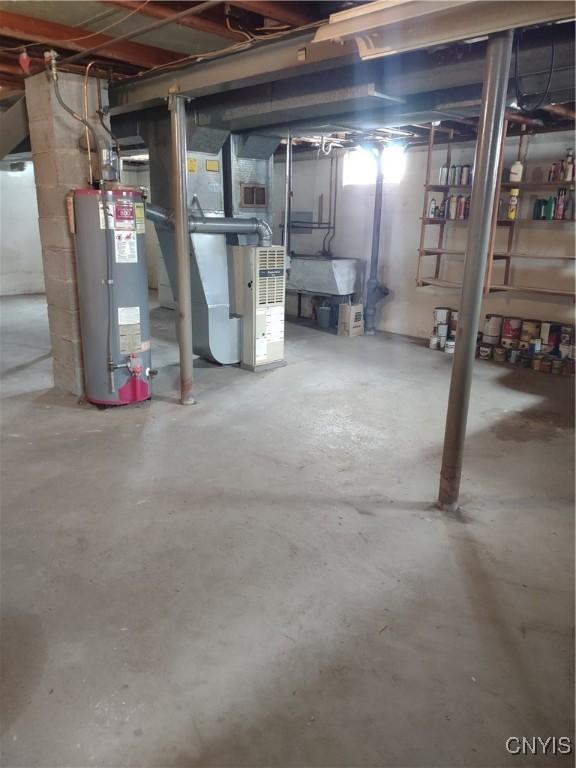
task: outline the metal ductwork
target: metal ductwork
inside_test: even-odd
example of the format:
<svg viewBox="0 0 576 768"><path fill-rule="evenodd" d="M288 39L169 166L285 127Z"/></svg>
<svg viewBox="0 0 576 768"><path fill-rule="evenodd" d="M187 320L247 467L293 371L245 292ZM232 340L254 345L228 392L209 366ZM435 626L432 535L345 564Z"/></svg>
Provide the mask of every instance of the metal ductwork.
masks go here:
<svg viewBox="0 0 576 768"><path fill-rule="evenodd" d="M206 234L217 234L258 235L258 245L266 247L272 245L272 230L269 224L264 219L250 218L240 218L215 216L211 217L197 215L189 212L188 219L189 233ZM174 227L173 213L159 206L148 204L146 208L146 218L162 228L170 229Z"/></svg>
<svg viewBox="0 0 576 768"><path fill-rule="evenodd" d="M235 364L241 361L241 319L233 314L231 305L232 269L228 245L258 245L267 247L272 244L272 230L264 217L271 218L271 176L272 154L279 141L267 142L265 156L250 157L251 144L243 137L230 136L228 131L198 127L195 113L188 114L187 137L186 181L189 204L189 222L193 339L194 352L204 358L222 364ZM177 287L174 232L169 184L170 172L170 144L169 125L166 115L154 110L142 125L150 156L151 204L147 205L147 217L154 222L166 269L174 295Z"/></svg>

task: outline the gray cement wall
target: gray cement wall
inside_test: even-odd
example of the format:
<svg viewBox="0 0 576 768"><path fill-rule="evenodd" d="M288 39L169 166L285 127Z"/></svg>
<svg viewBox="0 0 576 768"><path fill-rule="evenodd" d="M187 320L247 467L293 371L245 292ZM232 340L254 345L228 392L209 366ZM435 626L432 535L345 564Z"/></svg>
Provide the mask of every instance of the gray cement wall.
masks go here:
<svg viewBox="0 0 576 768"><path fill-rule="evenodd" d="M84 126L64 111L57 101L51 84L43 73L26 79L26 98L37 195L40 236L53 358L54 385L79 396L83 393L83 375L75 264L74 238L69 229L65 197L71 189L85 187L88 183L88 166ZM83 114L83 76L61 72L59 76L60 89L64 102L78 113ZM88 116L105 142L106 136L98 121L97 81L91 78L88 85ZM103 100L107 105L107 89L103 86Z"/></svg>

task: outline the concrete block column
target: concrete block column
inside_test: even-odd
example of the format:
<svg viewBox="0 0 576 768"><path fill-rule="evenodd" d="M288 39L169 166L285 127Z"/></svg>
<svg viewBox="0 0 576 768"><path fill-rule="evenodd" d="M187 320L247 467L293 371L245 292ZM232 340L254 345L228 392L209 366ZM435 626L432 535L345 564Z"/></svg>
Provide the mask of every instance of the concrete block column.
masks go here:
<svg viewBox="0 0 576 768"><path fill-rule="evenodd" d="M84 126L63 110L56 99L52 85L43 72L26 79L26 99L39 214L39 225L53 358L54 386L80 396L84 390L81 340L77 292L74 237L69 230L66 203L66 197L71 189L88 186L89 170ZM64 102L79 114L84 114L84 78L80 74L59 73L59 85ZM105 146L109 143L109 138L101 126L96 112L98 108L97 81L90 77L88 87L88 116ZM102 86L103 104L107 104L107 87Z"/></svg>

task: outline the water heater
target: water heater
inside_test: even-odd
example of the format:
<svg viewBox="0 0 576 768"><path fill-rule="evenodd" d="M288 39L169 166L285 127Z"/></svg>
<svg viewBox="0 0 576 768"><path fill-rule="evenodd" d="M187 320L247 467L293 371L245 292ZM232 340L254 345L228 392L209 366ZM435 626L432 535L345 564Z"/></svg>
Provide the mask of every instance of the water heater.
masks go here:
<svg viewBox="0 0 576 768"><path fill-rule="evenodd" d="M252 371L263 370L284 365L285 270L285 247L272 245L267 247L263 246L232 246L231 250L234 296L232 307L234 313L242 316L241 366Z"/></svg>
<svg viewBox="0 0 576 768"><path fill-rule="evenodd" d="M144 201L138 188L105 182L100 189L88 188L75 190L70 197L73 208L71 218L76 240L77 275L86 396L89 402L102 406L122 405L150 399L150 370L151 360L147 269L145 257L145 222Z"/></svg>

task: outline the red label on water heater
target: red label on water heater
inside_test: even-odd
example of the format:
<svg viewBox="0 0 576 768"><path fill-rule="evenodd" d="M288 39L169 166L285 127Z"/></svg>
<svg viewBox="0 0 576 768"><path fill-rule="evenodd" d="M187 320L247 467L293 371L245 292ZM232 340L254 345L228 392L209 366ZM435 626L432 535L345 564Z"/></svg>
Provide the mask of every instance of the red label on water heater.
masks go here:
<svg viewBox="0 0 576 768"><path fill-rule="evenodd" d="M114 229L127 229L131 230L135 229L135 220L133 203L129 202L116 202L114 208L115 208L114 215Z"/></svg>

